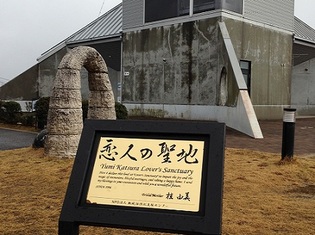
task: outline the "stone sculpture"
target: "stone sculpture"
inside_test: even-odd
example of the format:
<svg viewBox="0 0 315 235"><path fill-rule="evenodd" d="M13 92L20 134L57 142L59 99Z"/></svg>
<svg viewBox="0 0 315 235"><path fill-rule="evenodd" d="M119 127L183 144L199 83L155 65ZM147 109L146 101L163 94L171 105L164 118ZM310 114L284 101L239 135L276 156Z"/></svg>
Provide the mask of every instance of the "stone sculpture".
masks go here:
<svg viewBox="0 0 315 235"><path fill-rule="evenodd" d="M47 125L48 134L45 146L45 155L63 158L71 158L75 157L83 126L81 88L81 81L80 72L83 66L88 72L89 89L90 91L88 115L88 119L116 119L115 106L115 102L106 64L101 55L93 48L84 46L80 46L73 49L65 55L60 64L54 82L52 94L50 100Z"/></svg>

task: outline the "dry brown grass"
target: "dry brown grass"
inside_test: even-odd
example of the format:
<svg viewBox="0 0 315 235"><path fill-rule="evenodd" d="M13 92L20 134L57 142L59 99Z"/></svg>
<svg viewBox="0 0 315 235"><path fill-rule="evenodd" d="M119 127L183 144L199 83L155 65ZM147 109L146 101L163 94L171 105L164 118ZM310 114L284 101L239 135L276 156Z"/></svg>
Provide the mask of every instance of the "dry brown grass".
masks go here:
<svg viewBox="0 0 315 235"><path fill-rule="evenodd" d="M10 124L0 123L0 128L10 129L22 131L33 132L37 132L40 130L35 127L20 125L14 124Z"/></svg>
<svg viewBox="0 0 315 235"><path fill-rule="evenodd" d="M246 150L230 149L226 151L223 222L223 228L224 234L313 234L315 227L315 157L295 157L296 160L291 162L280 162L280 156L276 154L270 154Z"/></svg>
<svg viewBox="0 0 315 235"><path fill-rule="evenodd" d="M225 161L225 176L223 210L223 234L313 234L315 226L315 156L295 157L296 161L279 165L280 155L236 149L227 149ZM73 161L68 159L59 159L43 157L43 149L24 148L15 150L0 151L0 211L0 234L13 235L21 234L26 235L36 234L38 235L57 234L58 226L58 220ZM149 234L144 232L100 228L93 228L80 226L80 234L105 234Z"/></svg>

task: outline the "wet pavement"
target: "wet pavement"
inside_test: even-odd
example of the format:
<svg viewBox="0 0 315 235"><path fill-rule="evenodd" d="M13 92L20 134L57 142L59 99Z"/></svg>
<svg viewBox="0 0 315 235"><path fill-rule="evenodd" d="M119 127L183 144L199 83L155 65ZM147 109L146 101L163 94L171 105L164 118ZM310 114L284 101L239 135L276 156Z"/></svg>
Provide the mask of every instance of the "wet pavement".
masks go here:
<svg viewBox="0 0 315 235"><path fill-rule="evenodd" d="M281 154L282 146L282 138L283 124L282 120L277 120L275 121L259 121L264 137L264 139L254 139L231 129L227 129L226 142L226 147L237 148L244 148L254 150ZM295 125L294 155L310 155L315 156L315 118L297 118Z"/></svg>
<svg viewBox="0 0 315 235"><path fill-rule="evenodd" d="M283 124L282 120L277 120L275 121L259 121L264 137L264 139L254 139L237 131L227 128L226 137L226 147L231 148L235 148L248 149L266 152L277 153L281 154L282 144L282 138ZM300 118L296 120L295 129L295 134L294 155L306 155L315 156L315 118ZM34 132L24 132L0 128L0 150L14 149L31 146L37 134Z"/></svg>
<svg viewBox="0 0 315 235"><path fill-rule="evenodd" d="M37 135L37 133L21 131L17 131L13 130L5 129L0 128L0 150L7 150L20 148L27 147L31 146L34 140Z"/></svg>

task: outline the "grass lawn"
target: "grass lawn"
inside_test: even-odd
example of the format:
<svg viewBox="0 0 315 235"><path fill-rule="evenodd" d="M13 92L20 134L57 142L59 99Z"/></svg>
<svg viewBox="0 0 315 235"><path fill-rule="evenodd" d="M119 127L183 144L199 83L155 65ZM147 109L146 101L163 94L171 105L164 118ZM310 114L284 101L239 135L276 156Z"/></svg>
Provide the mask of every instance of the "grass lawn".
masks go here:
<svg viewBox="0 0 315 235"><path fill-rule="evenodd" d="M276 154L237 149L226 149L225 158L225 170L222 229L224 234L314 234L315 226L315 157L307 157L295 156L295 161L279 163L281 157ZM34 149L30 147L13 150L0 151L0 234L13 235L38 235L57 234L58 228L58 220L74 159L66 159L48 158L43 155L43 149ZM80 234L109 234L113 235L124 234L160 234L158 233L80 226Z"/></svg>

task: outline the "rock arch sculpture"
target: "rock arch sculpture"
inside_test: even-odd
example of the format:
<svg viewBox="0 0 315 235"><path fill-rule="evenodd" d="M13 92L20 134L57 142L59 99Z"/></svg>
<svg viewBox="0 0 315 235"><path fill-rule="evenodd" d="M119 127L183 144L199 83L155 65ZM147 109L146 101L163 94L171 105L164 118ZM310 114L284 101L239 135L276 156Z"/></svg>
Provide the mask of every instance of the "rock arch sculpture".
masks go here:
<svg viewBox="0 0 315 235"><path fill-rule="evenodd" d="M82 110L81 83L80 71L84 66L88 72L88 78L90 94L89 100L88 119L116 119L115 106L115 102L106 64L101 55L93 48L84 46L80 46L73 49L65 55L60 64L54 82L52 93L50 100L47 126L48 134L45 145L45 155L63 158L64 157L70 158L75 157L83 125Z"/></svg>

